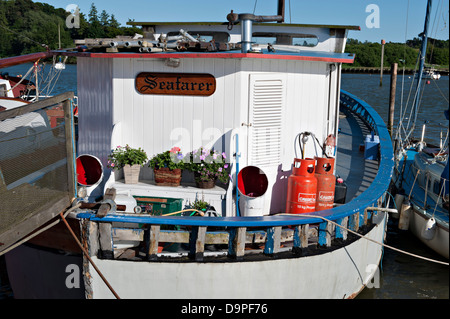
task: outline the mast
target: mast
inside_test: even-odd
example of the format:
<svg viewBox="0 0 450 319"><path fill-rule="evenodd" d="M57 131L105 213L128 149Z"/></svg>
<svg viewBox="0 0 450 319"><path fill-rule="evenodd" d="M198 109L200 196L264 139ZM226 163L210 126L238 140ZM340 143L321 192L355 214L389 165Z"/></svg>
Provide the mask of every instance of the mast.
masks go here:
<svg viewBox="0 0 450 319"><path fill-rule="evenodd" d="M416 96L414 100L413 111L413 122L411 132L414 130L417 117L417 113L419 104L422 75L426 56L427 43L428 33L429 19L431 12L432 0L427 0L427 7L425 20L424 29L423 33L421 34L422 40L420 54L419 69L417 79L417 85Z"/></svg>

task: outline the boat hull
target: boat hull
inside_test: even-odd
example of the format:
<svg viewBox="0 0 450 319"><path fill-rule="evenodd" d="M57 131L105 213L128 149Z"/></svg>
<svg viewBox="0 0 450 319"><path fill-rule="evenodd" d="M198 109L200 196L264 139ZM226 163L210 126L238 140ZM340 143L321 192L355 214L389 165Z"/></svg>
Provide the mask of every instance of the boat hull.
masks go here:
<svg viewBox="0 0 450 319"><path fill-rule="evenodd" d="M311 256L292 258L267 258L261 261L189 262L158 262L111 260L104 260L95 257L91 258L120 298L177 299L231 299L264 298L276 299L309 298L353 298L365 287L375 287L379 283L378 266L382 257L382 246L364 238L360 238L347 245L331 251ZM115 298L109 289L91 264L86 263L77 289L73 283L76 273L71 270L70 265L81 267L83 261L81 257L50 253L37 247L21 246L6 255L8 270L12 287L16 298L89 298L100 299ZM365 236L377 242L384 242L387 214L379 212L374 226Z"/></svg>
<svg viewBox="0 0 450 319"><path fill-rule="evenodd" d="M422 242L427 246L437 253L444 257L448 259L449 257L449 232L448 227L443 226L438 223L436 227L436 232L433 238L430 240L425 239L422 235L422 230L424 229L429 217L425 215L418 209L414 207L413 212L410 218L409 227L410 231Z"/></svg>

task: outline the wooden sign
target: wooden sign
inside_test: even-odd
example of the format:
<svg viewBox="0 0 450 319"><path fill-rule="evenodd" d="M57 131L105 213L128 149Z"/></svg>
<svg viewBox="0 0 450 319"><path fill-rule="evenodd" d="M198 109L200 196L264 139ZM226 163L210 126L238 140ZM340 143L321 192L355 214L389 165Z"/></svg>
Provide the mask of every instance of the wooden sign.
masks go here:
<svg viewBox="0 0 450 319"><path fill-rule="evenodd" d="M147 72L142 72L137 75L135 83L137 91L142 94L153 94L176 95L210 96L215 92L216 86L215 78L211 74L189 73L169 73Z"/></svg>

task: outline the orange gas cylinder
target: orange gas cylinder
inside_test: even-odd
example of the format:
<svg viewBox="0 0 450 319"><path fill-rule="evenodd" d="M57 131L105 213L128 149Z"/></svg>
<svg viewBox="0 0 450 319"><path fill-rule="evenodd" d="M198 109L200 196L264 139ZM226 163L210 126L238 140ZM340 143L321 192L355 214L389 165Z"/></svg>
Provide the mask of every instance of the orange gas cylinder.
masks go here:
<svg viewBox="0 0 450 319"><path fill-rule="evenodd" d="M294 161L294 165L292 173L288 180L287 202L286 207L286 212L292 214L299 214L303 213L314 212L315 210L317 187L317 180L314 175L315 161L314 159L296 159Z"/></svg>
<svg viewBox="0 0 450 319"><path fill-rule="evenodd" d="M335 159L333 158L327 158L315 157L316 161L315 174L317 181L316 210L317 211L333 208L334 199L335 191L335 184L336 182L335 177L333 174Z"/></svg>

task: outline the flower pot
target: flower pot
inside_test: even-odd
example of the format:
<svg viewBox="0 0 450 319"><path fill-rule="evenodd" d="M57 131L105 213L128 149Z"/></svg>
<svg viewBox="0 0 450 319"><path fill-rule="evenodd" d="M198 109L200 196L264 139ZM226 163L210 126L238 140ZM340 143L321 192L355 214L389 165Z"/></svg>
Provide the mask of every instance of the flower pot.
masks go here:
<svg viewBox="0 0 450 319"><path fill-rule="evenodd" d="M125 184L134 184L138 183L139 179L139 175L141 166L138 164L132 165L128 165L128 164L123 167L124 173Z"/></svg>
<svg viewBox="0 0 450 319"><path fill-rule="evenodd" d="M215 183L216 179L202 180L199 173L195 172L194 175L196 186L198 188L206 189L215 187Z"/></svg>
<svg viewBox="0 0 450 319"><path fill-rule="evenodd" d="M159 169L154 169L154 176L156 185L161 186L179 186L181 181L181 176L182 172L181 169L177 169L171 170L168 168L161 168Z"/></svg>
<svg viewBox="0 0 450 319"><path fill-rule="evenodd" d="M207 181L196 179L196 187L199 188L205 189L214 188L215 186L215 179L207 180Z"/></svg>

